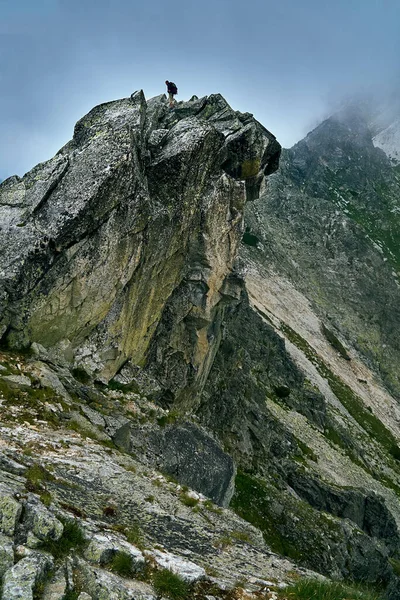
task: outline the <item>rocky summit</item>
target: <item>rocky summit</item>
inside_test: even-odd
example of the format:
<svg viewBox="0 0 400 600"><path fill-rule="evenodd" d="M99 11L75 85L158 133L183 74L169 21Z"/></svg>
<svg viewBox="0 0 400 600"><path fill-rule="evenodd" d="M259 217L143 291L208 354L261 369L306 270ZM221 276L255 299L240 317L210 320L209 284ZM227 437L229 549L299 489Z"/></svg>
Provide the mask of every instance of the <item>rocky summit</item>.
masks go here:
<svg viewBox="0 0 400 600"><path fill-rule="evenodd" d="M206 377L219 337L218 316L226 299L235 293L232 270L240 235L242 212L246 197L256 198L264 175L277 169L280 148L274 137L248 114L237 113L218 95L186 102L170 113L162 95L147 102L141 91L130 98L98 106L76 124L73 139L51 160L36 167L23 178L11 177L0 188L1 224L1 246L0 283L1 311L0 334L11 348L27 348L35 341L106 382L129 360L141 366L152 360L156 373L173 395L178 397L186 388L200 386Z"/></svg>
<svg viewBox="0 0 400 600"><path fill-rule="evenodd" d="M129 98L97 106L77 123L72 140L52 159L20 178L13 176L0 184L0 573L2 600L188 600L297 599L302 582L328 590L339 584L343 599L396 600L400 597L400 428L398 352L398 166L392 155L386 156L364 116L354 113L331 117L292 149L283 151L273 135L248 113L235 112L219 94L179 103L171 111L164 95L146 101L141 91Z"/></svg>

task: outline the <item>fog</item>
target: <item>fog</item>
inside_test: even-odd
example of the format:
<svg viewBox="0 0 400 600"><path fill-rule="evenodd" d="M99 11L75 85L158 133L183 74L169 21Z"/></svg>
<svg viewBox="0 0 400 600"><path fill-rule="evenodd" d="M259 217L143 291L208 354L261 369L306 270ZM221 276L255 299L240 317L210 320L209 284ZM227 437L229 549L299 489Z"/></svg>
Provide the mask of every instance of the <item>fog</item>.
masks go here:
<svg viewBox="0 0 400 600"><path fill-rule="evenodd" d="M0 136L0 180L14 174L21 175L37 163L48 159L72 137L74 123L96 104L130 95L134 90L142 88L147 98L164 92L166 78L175 81L179 89L178 100L221 92L234 109L251 112L288 148L349 98L374 97L394 105L390 99L399 80L400 35L400 3L396 0L339 0L335 2L319 0L257 0L245 3L234 0L204 0L201 4L174 0L148 3L115 0L0 0Z"/></svg>

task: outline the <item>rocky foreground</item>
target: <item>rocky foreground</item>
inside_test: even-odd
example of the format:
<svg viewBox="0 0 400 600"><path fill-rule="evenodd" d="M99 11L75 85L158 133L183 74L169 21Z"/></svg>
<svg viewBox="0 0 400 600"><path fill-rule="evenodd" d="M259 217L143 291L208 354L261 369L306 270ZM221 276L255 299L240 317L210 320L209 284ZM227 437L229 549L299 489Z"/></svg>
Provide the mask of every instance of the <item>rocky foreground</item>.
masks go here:
<svg viewBox="0 0 400 600"><path fill-rule="evenodd" d="M155 598L159 596L157 574L168 568L192 585L194 597L232 597L236 594L250 596L277 590L297 574L303 575L308 572L271 551L258 530L232 512L166 474L180 455L166 457L163 447L167 438L180 443L170 450L171 454L180 449L182 463L190 461L193 469L198 463L209 470L209 478L218 481L218 470L224 470L218 460L219 446L206 435L202 439L200 428L155 405L149 392L145 395L136 380L97 388L82 383L66 369L56 365L35 345L38 354L29 358L1 353L1 417L0 525L1 529L0 572L3 581L2 598L42 598L48 600L67 598L118 599ZM186 437L191 427L198 437Z"/></svg>

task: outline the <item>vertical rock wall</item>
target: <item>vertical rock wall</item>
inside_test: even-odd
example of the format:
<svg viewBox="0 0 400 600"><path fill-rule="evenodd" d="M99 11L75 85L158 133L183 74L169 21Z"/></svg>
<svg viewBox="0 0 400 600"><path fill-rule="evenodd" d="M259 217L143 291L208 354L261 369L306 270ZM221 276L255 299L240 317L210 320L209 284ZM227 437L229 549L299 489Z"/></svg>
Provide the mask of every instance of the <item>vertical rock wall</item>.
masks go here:
<svg viewBox="0 0 400 600"><path fill-rule="evenodd" d="M180 104L171 112L163 95L147 102L141 91L129 98L98 106L76 124L73 139L53 159L36 167L22 178L12 177L0 185L0 335L11 347L27 347L33 342L40 343L71 363L82 366L107 381L129 360L141 366L148 365L174 397L182 396L183 390L199 388L206 377L219 340L220 309L236 295L232 268L242 229L242 212L247 197L256 198L263 176L277 168L280 148L274 137L249 115L233 111L220 95Z"/></svg>

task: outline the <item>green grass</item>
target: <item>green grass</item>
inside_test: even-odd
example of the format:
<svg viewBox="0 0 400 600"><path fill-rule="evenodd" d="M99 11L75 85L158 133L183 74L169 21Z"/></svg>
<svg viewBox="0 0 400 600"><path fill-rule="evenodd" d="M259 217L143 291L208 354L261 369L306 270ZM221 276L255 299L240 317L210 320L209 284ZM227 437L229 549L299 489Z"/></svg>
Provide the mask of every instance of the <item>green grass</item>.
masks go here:
<svg viewBox="0 0 400 600"><path fill-rule="evenodd" d="M4 399L3 406L10 406L17 407L18 411L14 417L11 413L8 418L16 421L20 423L28 422L33 424L35 419L43 420L51 425L58 426L60 421L59 415L48 408L45 404L55 402L65 408L65 404L53 389L45 387L36 388L27 386L21 388L15 387L9 382L0 378L0 394Z"/></svg>
<svg viewBox="0 0 400 600"><path fill-rule="evenodd" d="M42 492L40 496L40 501L47 507L49 507L52 501L52 497L50 493L46 490Z"/></svg>
<svg viewBox="0 0 400 600"><path fill-rule="evenodd" d="M175 411L171 411L167 414L157 418L157 422L160 427L164 427L170 424L172 424L176 422L178 418L178 413L174 412Z"/></svg>
<svg viewBox="0 0 400 600"><path fill-rule="evenodd" d="M132 544L142 550L144 543L143 536L143 532L138 524L133 524L128 528L124 530L124 533L128 542Z"/></svg>
<svg viewBox="0 0 400 600"><path fill-rule="evenodd" d="M382 596L363 588L330 581L322 582L310 579L302 579L279 593L279 598L287 600L382 600Z"/></svg>
<svg viewBox="0 0 400 600"><path fill-rule="evenodd" d="M25 486L27 490L36 493L40 493L41 495L42 502L47 505L46 502L51 500L51 495L47 492L46 487L47 482L54 480L54 476L47 470L42 466L36 463L28 468L25 472L26 481Z"/></svg>
<svg viewBox="0 0 400 600"><path fill-rule="evenodd" d="M166 597L172 600L182 600L189 599L191 586L181 577L166 569L162 569L154 572L152 582L157 595L162 597Z"/></svg>
<svg viewBox="0 0 400 600"><path fill-rule="evenodd" d="M335 544L342 538L342 533L339 523L324 513L313 509L308 503L278 489L270 483L243 472L238 472L235 481L235 492L230 505L237 514L262 531L266 543L276 553L281 554L312 568L318 565L322 573L328 573L332 566L326 548L330 543Z"/></svg>
<svg viewBox="0 0 400 600"><path fill-rule="evenodd" d="M393 558L389 558L389 562L393 569L393 570L397 577L400 577L400 560L398 559Z"/></svg>
<svg viewBox="0 0 400 600"><path fill-rule="evenodd" d="M133 578L135 574L135 568L132 556L126 552L122 551L117 551L114 555L109 565L111 570L119 575L123 577L129 578Z"/></svg>
<svg viewBox="0 0 400 600"><path fill-rule="evenodd" d="M40 545L40 549L48 551L53 555L55 559L61 559L68 555L74 549L74 554L79 553L86 547L87 541L81 528L76 521L66 521L63 523L64 529L61 537L58 541L49 540Z"/></svg>
<svg viewBox="0 0 400 600"><path fill-rule="evenodd" d="M223 512L222 508L216 505L209 499L208 499L203 503L203 507L209 511L219 515L223 514Z"/></svg>
<svg viewBox="0 0 400 600"><path fill-rule="evenodd" d="M198 504L199 500L190 496L185 492L181 493L181 494L179 498L180 500L185 506L190 507L194 507Z"/></svg>

